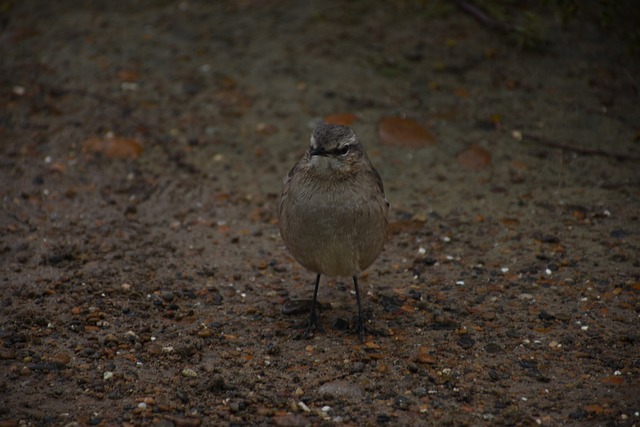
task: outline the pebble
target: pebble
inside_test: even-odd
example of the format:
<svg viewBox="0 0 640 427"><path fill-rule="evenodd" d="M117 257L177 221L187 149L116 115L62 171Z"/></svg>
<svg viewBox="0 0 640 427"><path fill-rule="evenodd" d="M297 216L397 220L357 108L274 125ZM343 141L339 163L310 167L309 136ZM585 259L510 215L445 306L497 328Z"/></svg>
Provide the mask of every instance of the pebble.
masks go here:
<svg viewBox="0 0 640 427"><path fill-rule="evenodd" d="M398 396L395 400L393 406L394 408L402 410L406 410L410 408L410 407L413 403L410 399L404 396Z"/></svg>
<svg viewBox="0 0 640 427"><path fill-rule="evenodd" d="M499 344L492 342L490 343L488 343L485 347L485 351L490 354L495 354L500 353L504 350L502 348Z"/></svg>
<svg viewBox="0 0 640 427"><path fill-rule="evenodd" d="M69 364L71 360L71 358L69 354L62 352L58 352L60 353L56 353L48 358L49 362L57 365L64 366Z"/></svg>
<svg viewBox="0 0 640 427"><path fill-rule="evenodd" d="M462 336L461 336L457 344L464 349L468 349L472 348L475 344L475 341L470 335L466 334Z"/></svg>
<svg viewBox="0 0 640 427"><path fill-rule="evenodd" d="M436 361L435 357L429 354L429 352L428 348L424 347L420 347L418 351L417 360L417 362L424 364L434 364Z"/></svg>
<svg viewBox="0 0 640 427"><path fill-rule="evenodd" d="M326 383L319 387L318 394L323 395L328 395L334 397L345 397L349 398L360 399L364 397L364 393L361 387L356 384L343 380L337 380Z"/></svg>
<svg viewBox="0 0 640 427"><path fill-rule="evenodd" d="M0 360L9 360L14 359L16 358L16 354L13 350L5 348L0 348Z"/></svg>
<svg viewBox="0 0 640 427"><path fill-rule="evenodd" d="M188 377L194 378L198 376L198 375L193 369L189 368L185 368L184 370L183 368L182 374L183 376Z"/></svg>
<svg viewBox="0 0 640 427"><path fill-rule="evenodd" d="M412 394L417 397L423 397L427 395L427 391L425 387L419 387L412 390Z"/></svg>
<svg viewBox="0 0 640 427"><path fill-rule="evenodd" d="M312 299L307 299L303 300L294 300L288 301L283 305L282 310L283 315L296 315L300 314L309 313L312 303ZM322 305L317 301L317 310L322 311Z"/></svg>
<svg viewBox="0 0 640 427"><path fill-rule="evenodd" d="M286 414L274 416L271 421L273 425L281 427L306 427L311 425L311 422L307 418L302 415L298 414Z"/></svg>
<svg viewBox="0 0 640 427"><path fill-rule="evenodd" d="M202 420L198 418L192 417L186 417L184 418L175 418L172 420L174 423L176 427L196 427L201 425L202 424Z"/></svg>

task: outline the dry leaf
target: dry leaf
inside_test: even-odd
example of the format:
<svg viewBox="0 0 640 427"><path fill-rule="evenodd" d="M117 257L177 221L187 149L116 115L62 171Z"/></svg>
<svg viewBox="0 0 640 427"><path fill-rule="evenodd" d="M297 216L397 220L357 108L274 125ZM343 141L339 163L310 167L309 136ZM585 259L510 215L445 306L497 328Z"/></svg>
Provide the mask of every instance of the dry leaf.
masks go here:
<svg viewBox="0 0 640 427"><path fill-rule="evenodd" d="M128 82L130 83L138 81L139 77L139 73L137 71L124 69L119 71L118 70L117 76L120 81L124 82Z"/></svg>
<svg viewBox="0 0 640 427"><path fill-rule="evenodd" d="M455 89L455 95L461 98L468 98L470 95L469 91L465 88L460 87Z"/></svg>
<svg viewBox="0 0 640 427"><path fill-rule="evenodd" d="M624 384L624 378L621 376L609 376L604 378L603 377L602 382L605 383L615 385L619 385Z"/></svg>
<svg viewBox="0 0 640 427"><path fill-rule="evenodd" d="M608 409L598 404L594 404L590 405L585 405L583 408L584 411L593 413L598 414L604 414L612 411L610 410L612 409Z"/></svg>
<svg viewBox="0 0 640 427"><path fill-rule="evenodd" d="M383 143L393 145L409 148L420 148L436 144L435 137L426 128L412 119L397 117L386 117L381 119L378 125L378 133Z"/></svg>
<svg viewBox="0 0 640 427"><path fill-rule="evenodd" d="M324 119L325 123L332 124L347 126L351 125L357 118L355 114L351 113L338 113L334 114L327 115Z"/></svg>
<svg viewBox="0 0 640 427"><path fill-rule="evenodd" d="M514 229L512 228L517 228L520 224L519 220L516 218L505 218L501 219L502 224L509 228Z"/></svg>
<svg viewBox="0 0 640 427"><path fill-rule="evenodd" d="M118 137L109 135L103 138L96 137L90 138L83 143L83 152L86 154L100 154L112 159L137 159L141 154L143 150L142 144L137 140L133 138Z"/></svg>
<svg viewBox="0 0 640 427"><path fill-rule="evenodd" d="M457 158L458 163L465 168L470 170L477 171L481 170L487 167L491 162L491 155L488 151L483 148L479 146L474 144L469 147L469 148L458 155Z"/></svg>

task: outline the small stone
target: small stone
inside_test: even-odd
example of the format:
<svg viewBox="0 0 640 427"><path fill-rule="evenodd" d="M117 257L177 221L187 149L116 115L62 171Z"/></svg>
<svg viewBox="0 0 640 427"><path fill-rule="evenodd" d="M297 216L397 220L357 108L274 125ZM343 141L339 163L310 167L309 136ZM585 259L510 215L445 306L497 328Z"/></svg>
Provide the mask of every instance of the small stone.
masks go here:
<svg viewBox="0 0 640 427"><path fill-rule="evenodd" d="M104 344L106 345L110 343L116 343L116 345L119 341L117 337L115 335L111 334L107 334L104 339Z"/></svg>
<svg viewBox="0 0 640 427"><path fill-rule="evenodd" d="M360 399L364 396L364 392L357 384L342 380L337 380L326 383L319 387L318 392L321 396L328 395L334 397L345 397L349 398Z"/></svg>
<svg viewBox="0 0 640 427"><path fill-rule="evenodd" d="M490 354L494 354L501 353L503 350L501 346L499 344L492 342L493 343L488 343L485 347L485 351Z"/></svg>
<svg viewBox="0 0 640 427"><path fill-rule="evenodd" d="M211 330L207 328L202 328L204 329L200 329L197 333L197 336L201 338L206 338L211 336L212 335L212 331Z"/></svg>
<svg viewBox="0 0 640 427"><path fill-rule="evenodd" d="M288 301L283 305L282 310L283 315L293 315L304 314L309 313L312 303L312 299L307 299L303 300L294 300ZM316 308L318 311L322 311L322 306L318 301L316 304Z"/></svg>
<svg viewBox="0 0 640 427"><path fill-rule="evenodd" d="M198 418L192 417L186 417L184 418L175 418L172 420L174 423L176 427L196 427L201 425L203 421Z"/></svg>
<svg viewBox="0 0 640 427"><path fill-rule="evenodd" d="M271 420L272 424L276 426L283 427L303 427L310 426L311 422L307 418L302 415L298 414L285 414L274 416Z"/></svg>
<svg viewBox="0 0 640 427"><path fill-rule="evenodd" d="M427 364L434 364L436 361L435 357L429 354L429 352L428 348L424 347L420 347L418 351L417 360L418 363Z"/></svg>
<svg viewBox="0 0 640 427"><path fill-rule="evenodd" d="M417 397L423 397L427 395L427 391L425 387L419 387L413 390L412 389L412 394Z"/></svg>
<svg viewBox="0 0 640 427"><path fill-rule="evenodd" d="M60 366L64 366L69 364L71 360L71 358L69 354L62 352L58 352L60 353L56 353L48 358L48 361L55 364Z"/></svg>
<svg viewBox="0 0 640 427"><path fill-rule="evenodd" d="M9 349L5 348L0 348L0 360L9 360L14 359L16 358L16 354L14 350Z"/></svg>
<svg viewBox="0 0 640 427"><path fill-rule="evenodd" d="M544 321L551 321L555 320L556 317L554 315L547 312L543 310L538 314L538 318Z"/></svg>
<svg viewBox="0 0 640 427"><path fill-rule="evenodd" d="M395 400L393 406L393 407L397 409L406 410L410 408L410 407L413 403L410 399L404 396L398 396Z"/></svg>
<svg viewBox="0 0 640 427"><path fill-rule="evenodd" d="M193 378L197 377L198 375L193 369L189 368L185 368L184 370L183 368L182 374L183 376Z"/></svg>
<svg viewBox="0 0 640 427"><path fill-rule="evenodd" d="M461 336L459 340L458 341L458 345L464 349L468 349L472 348L475 344L475 341L470 335L466 334L462 336Z"/></svg>

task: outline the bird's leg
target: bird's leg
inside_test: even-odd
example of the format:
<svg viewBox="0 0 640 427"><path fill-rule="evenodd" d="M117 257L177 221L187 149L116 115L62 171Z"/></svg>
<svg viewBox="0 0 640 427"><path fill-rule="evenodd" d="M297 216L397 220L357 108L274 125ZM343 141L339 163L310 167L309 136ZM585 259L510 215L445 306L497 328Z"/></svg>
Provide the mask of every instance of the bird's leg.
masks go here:
<svg viewBox="0 0 640 427"><path fill-rule="evenodd" d="M357 302L358 313L357 326L360 337L361 342L365 342L365 333L364 322L362 312L362 308L360 295L357 277L354 274L353 278L356 296Z"/></svg>
<svg viewBox="0 0 640 427"><path fill-rule="evenodd" d="M314 330L321 330L321 328L318 321L318 317L316 313L316 304L321 274L317 274L313 298L311 306L311 310L309 319L308 324L306 330L304 334L304 338L309 338Z"/></svg>

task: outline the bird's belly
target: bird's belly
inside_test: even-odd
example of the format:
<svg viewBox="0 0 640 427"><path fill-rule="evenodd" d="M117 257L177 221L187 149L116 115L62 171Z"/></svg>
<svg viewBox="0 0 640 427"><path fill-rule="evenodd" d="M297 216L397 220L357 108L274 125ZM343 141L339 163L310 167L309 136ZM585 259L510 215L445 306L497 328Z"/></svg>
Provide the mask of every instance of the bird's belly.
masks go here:
<svg viewBox="0 0 640 427"><path fill-rule="evenodd" d="M296 260L306 268L312 271L330 276L355 276L370 265L381 250L386 236L386 220L384 212L366 208L366 204L360 203L352 198L347 200L333 200L328 204L326 197L321 201L312 198L304 203L291 203L284 207L284 217L280 219L286 221L286 227L282 227L284 240Z"/></svg>

